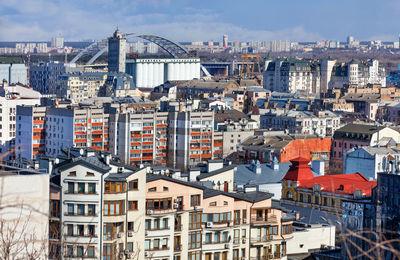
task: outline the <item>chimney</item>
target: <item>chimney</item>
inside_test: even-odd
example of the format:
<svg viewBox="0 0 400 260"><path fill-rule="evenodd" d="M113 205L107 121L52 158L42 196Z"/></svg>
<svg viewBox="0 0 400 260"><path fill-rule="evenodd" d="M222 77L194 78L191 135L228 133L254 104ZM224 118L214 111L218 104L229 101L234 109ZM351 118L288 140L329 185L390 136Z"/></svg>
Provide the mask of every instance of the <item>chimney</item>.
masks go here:
<svg viewBox="0 0 400 260"><path fill-rule="evenodd" d="M261 174L261 165L259 161L257 160L255 160L253 166L253 172L257 174Z"/></svg>
<svg viewBox="0 0 400 260"><path fill-rule="evenodd" d="M3 79L3 86L2 84L3 88L5 87L8 87L8 81L5 79Z"/></svg>

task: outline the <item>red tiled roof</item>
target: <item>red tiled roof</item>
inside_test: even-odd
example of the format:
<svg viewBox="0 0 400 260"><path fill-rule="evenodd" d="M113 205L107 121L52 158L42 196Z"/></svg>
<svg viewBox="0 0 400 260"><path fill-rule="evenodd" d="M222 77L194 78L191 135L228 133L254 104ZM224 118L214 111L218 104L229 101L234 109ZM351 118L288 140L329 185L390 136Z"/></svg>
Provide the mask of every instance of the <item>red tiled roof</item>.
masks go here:
<svg viewBox="0 0 400 260"><path fill-rule="evenodd" d="M345 194L352 195L357 190L362 190L364 196L371 196L371 192L373 187L377 185L377 181L370 181L364 177L361 173L353 173L355 174L350 174L328 175L315 177L311 179L301 182L298 188L308 189L312 189L315 184L321 184L321 191L339 194Z"/></svg>
<svg viewBox="0 0 400 260"><path fill-rule="evenodd" d="M298 157L290 161L292 164L283 179L284 180L289 180L302 183L304 181L306 181L314 178L314 176L310 168L309 164L310 160L306 158L302 157Z"/></svg>

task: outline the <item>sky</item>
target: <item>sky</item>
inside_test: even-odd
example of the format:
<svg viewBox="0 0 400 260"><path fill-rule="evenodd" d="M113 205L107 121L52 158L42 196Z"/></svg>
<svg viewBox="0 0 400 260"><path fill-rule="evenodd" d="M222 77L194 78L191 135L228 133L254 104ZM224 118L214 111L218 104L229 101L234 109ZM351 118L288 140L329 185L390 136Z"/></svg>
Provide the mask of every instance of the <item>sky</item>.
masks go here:
<svg viewBox="0 0 400 260"><path fill-rule="evenodd" d="M60 36L68 40L102 39L108 37L118 27L122 32L156 34L178 41L222 41L222 35L227 34L230 40L250 41L255 40L267 41L272 40L309 41L324 40L334 40L345 41L348 35L352 35L359 40L374 40L391 41L398 40L399 32L400 0L249 0L93 0L0 0L0 41L49 41L51 37Z"/></svg>

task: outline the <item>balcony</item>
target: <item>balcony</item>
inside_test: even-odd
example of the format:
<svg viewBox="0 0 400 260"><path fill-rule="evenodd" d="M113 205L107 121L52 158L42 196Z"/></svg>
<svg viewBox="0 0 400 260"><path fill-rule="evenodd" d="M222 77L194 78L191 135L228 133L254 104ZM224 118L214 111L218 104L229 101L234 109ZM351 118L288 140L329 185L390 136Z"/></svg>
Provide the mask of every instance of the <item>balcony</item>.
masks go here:
<svg viewBox="0 0 400 260"><path fill-rule="evenodd" d="M182 231L182 225L175 225L174 230L175 232L179 232Z"/></svg>
<svg viewBox="0 0 400 260"><path fill-rule="evenodd" d="M273 235L268 235L270 236L264 236L255 238L251 238L250 240L251 244L261 244L272 241L273 239Z"/></svg>
<svg viewBox="0 0 400 260"><path fill-rule="evenodd" d="M277 216L273 215L269 215L271 216L266 216L260 217L252 216L251 219L251 224L256 225L266 225L279 223L278 222Z"/></svg>

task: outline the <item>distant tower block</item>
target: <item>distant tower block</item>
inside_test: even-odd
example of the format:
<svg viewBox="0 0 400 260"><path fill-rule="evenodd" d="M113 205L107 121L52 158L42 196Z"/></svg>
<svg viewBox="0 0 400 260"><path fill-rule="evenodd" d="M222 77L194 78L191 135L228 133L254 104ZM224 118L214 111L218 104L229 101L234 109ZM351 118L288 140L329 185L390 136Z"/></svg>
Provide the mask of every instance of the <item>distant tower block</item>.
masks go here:
<svg viewBox="0 0 400 260"><path fill-rule="evenodd" d="M223 35L223 45L224 49L227 49L228 47L228 35Z"/></svg>
<svg viewBox="0 0 400 260"><path fill-rule="evenodd" d="M119 30L118 29L114 32L113 36L108 38L108 71L111 72L125 72L126 52L126 38L124 38Z"/></svg>

